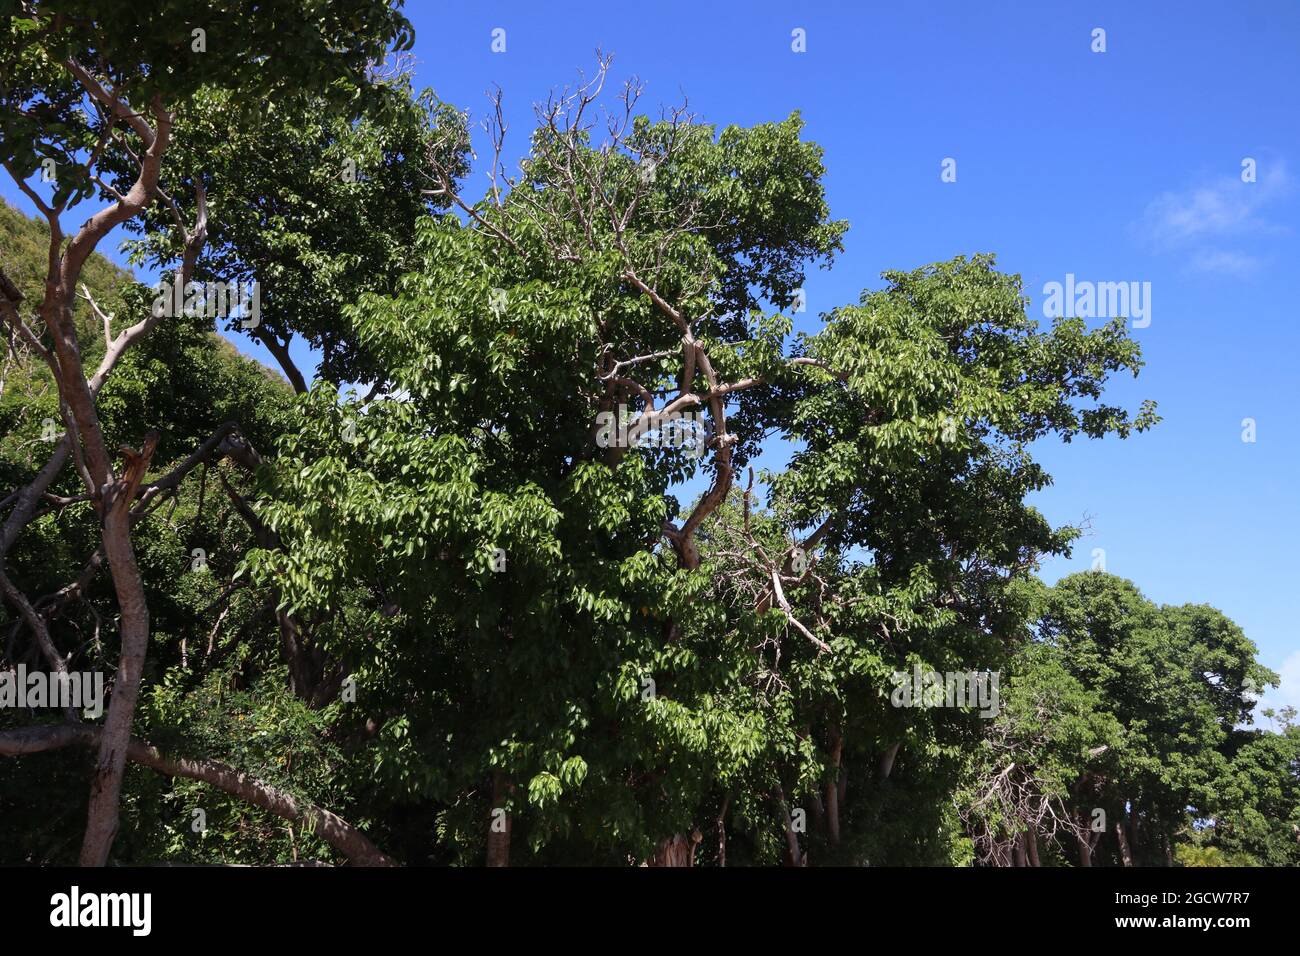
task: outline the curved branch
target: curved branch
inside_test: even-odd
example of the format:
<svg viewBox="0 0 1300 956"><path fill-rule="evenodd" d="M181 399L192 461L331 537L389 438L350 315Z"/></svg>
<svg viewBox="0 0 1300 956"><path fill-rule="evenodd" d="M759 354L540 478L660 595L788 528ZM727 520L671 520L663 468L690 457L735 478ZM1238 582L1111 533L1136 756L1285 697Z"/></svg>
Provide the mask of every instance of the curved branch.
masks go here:
<svg viewBox="0 0 1300 956"><path fill-rule="evenodd" d="M152 746L136 738L130 738L126 755L129 760L171 777L183 777L207 783L225 792L292 822L305 824L356 866L394 866L398 863L380 850L362 832L332 811L304 802L256 778L217 761L168 757ZM96 746L102 734L99 727L84 725L52 725L0 732L0 755L13 756L59 749L72 745Z"/></svg>
<svg viewBox="0 0 1300 956"><path fill-rule="evenodd" d="M258 341L263 344L279 364L295 393L301 395L309 390L303 374L291 357L287 343L281 341L272 333L259 326L251 331L251 335Z"/></svg>

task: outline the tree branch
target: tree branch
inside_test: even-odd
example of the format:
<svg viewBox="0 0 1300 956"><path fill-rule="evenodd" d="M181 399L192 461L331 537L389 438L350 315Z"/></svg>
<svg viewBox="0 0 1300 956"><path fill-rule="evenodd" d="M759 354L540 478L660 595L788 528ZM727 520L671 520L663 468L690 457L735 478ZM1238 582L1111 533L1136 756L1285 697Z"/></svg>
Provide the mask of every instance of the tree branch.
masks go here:
<svg viewBox="0 0 1300 956"><path fill-rule="evenodd" d="M305 824L356 866L394 866L398 863L383 852L361 831L331 811L303 801L254 777L215 760L168 757L152 746L136 738L130 738L126 753L127 759L168 776L198 780L290 821ZM93 725L64 725L34 727L0 732L0 755L15 756L59 749L72 745L96 746L102 736L101 728Z"/></svg>

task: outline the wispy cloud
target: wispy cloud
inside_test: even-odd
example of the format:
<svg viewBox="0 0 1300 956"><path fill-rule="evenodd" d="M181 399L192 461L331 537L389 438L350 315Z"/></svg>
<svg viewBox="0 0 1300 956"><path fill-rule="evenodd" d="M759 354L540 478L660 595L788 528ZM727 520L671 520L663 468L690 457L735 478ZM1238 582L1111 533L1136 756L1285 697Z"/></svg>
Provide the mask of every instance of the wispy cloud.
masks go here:
<svg viewBox="0 0 1300 956"><path fill-rule="evenodd" d="M1278 669L1280 683L1278 687L1269 689L1264 693L1254 709L1256 724L1262 726L1268 726L1267 720L1261 716L1261 710L1270 708L1277 710L1287 706L1295 707L1300 711L1300 651L1296 651L1286 658Z"/></svg>
<svg viewBox="0 0 1300 956"><path fill-rule="evenodd" d="M1250 254L1232 250L1213 250L1207 249L1193 253L1188 265L1193 271L1240 277L1253 275L1258 272L1263 260Z"/></svg>
<svg viewBox="0 0 1300 956"><path fill-rule="evenodd" d="M1224 248L1219 244L1229 240L1235 243L1285 233L1287 228L1269 219L1269 209L1291 192L1291 183L1285 163L1278 159L1260 164L1257 182L1243 182L1239 177L1226 177L1178 192L1164 192L1149 203L1136 226L1137 235L1158 251L1176 253L1186 257L1189 269L1197 272L1242 277L1256 273L1266 259L1245 251Z"/></svg>

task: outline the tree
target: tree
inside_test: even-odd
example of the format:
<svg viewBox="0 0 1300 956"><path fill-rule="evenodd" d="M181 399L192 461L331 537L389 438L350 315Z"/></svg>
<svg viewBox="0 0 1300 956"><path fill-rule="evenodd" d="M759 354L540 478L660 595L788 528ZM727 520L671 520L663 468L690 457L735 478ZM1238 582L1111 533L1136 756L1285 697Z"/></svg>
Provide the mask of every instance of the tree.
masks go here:
<svg viewBox="0 0 1300 956"><path fill-rule="evenodd" d="M830 256L844 228L827 218L817 149L799 140L799 120L719 132L678 111L656 123L634 116L637 88L626 90L599 143L591 133L603 69L593 81L544 105L523 170L474 204L458 193L453 172L433 162L435 185L464 217L434 217L421 227L415 266L393 295L363 295L349 318L394 389L391 397L349 404L327 389L306 401L307 426L279 448L266 518L285 546L249 557L256 579L287 581L294 613L337 626L318 633L353 672L380 739L374 766L396 800L443 802L442 833L523 836L541 861L580 852L690 864L707 828L725 832L729 811L756 837L759 859L784 846L787 861L803 860L792 801L817 792L831 845L836 842L844 766L890 767L909 728L880 705L884 678L906 660L997 663L1005 629L1020 620L1016 588L1041 554L1064 550L1074 532L1052 529L1023 499L1048 480L1026 449L1040 435L1125 435L1155 420L1092 401L1110 371L1138 366L1137 348L1117 322L1090 332L1076 319L1041 333L1026 315L1021 285L983 256L885 276L889 287L829 316L823 333L791 340L789 318L757 311L761 303L790 304L807 261ZM771 511L760 534L734 480L774 432L802 444L789 471L768 478ZM663 439L676 417L701 412L703 446ZM701 473L710 486L686 509L670 498L674 484ZM626 434L659 437L633 450Z"/></svg>
<svg viewBox="0 0 1300 956"><path fill-rule="evenodd" d="M119 796L149 636L148 606L131 537L132 507L158 443L155 432L144 435L139 451L127 448L120 468L110 455L96 406L99 391L126 350L150 332L163 316L155 309L114 336L110 317L102 313L106 351L96 370L87 377L72 310L85 262L109 231L139 216L156 198L191 189L196 212L193 223L176 220L180 286L188 284L208 229L203 171L181 170L168 190L160 187L163 161L174 134L184 134L186 108L203 89L238 91L244 111L301 84L340 93L365 84L365 65L381 58L391 44L409 42L409 24L388 4L367 2L246 5L214 2L205 7L204 25L187 29L193 10L170 0L140 7L107 1L75 4L25 2L0 30L0 63L5 79L0 99L0 160L50 224L49 260L43 297L34 312L42 332L31 329L20 290L7 278L0 279L0 308L9 327L51 368L66 430L49 462L20 493L5 522L5 548L31 519L38 500L71 458L102 524L101 546L115 586L119 612L120 656L106 723L100 735L81 861L88 865L104 865L117 830ZM66 670L40 614L4 574L0 586L35 634L53 670ZM99 162L108 150L130 157L135 172L125 193L101 179ZM111 204L90 216L65 244L61 214L97 192ZM48 202L27 183L38 169L61 171ZM217 53L207 54L208 32Z"/></svg>
<svg viewBox="0 0 1300 956"><path fill-rule="evenodd" d="M1226 805L1224 779L1254 704L1251 691L1276 682L1277 676L1255 662L1256 646L1221 612L1205 605L1156 606L1129 581L1097 571L1070 575L1045 592L1036 614L1035 639L1011 661L1012 702L1028 691L1038 714L1024 724L1031 732L1017 740L996 723L983 748L1008 755L976 772L977 782L1011 761L1022 770L1041 775L1045 759L1058 762L1032 784L1031 810L1050 798L1076 839L1081 864L1172 865L1179 839L1188 835L1188 818L1209 818ZM973 812L982 808L978 795L968 804ZM1000 779L998 792L1015 777Z"/></svg>
<svg viewBox="0 0 1300 956"><path fill-rule="evenodd" d="M1280 715L1268 709L1262 715L1270 719L1281 717L1278 732L1237 729L1228 743L1229 764L1213 788L1216 798L1211 808L1202 809L1203 818L1187 848L1230 862L1203 865L1241 865L1294 866L1300 863L1300 727L1296 726L1294 708L1284 708ZM1183 854L1184 847L1179 847L1180 860L1195 853Z"/></svg>
<svg viewBox="0 0 1300 956"><path fill-rule="evenodd" d="M1040 865L1050 852L1056 861L1066 861L1077 846L1080 865L1091 865L1098 832L1105 829L1106 818L1079 801L1094 780L1111 775L1126 742L1124 725L1106 708L1099 689L1071 674L1060 651L1048 643L1028 642L1012 657L1001 712L991 721L968 772L968 782L957 798L966 826L974 836L979 860L991 866Z"/></svg>

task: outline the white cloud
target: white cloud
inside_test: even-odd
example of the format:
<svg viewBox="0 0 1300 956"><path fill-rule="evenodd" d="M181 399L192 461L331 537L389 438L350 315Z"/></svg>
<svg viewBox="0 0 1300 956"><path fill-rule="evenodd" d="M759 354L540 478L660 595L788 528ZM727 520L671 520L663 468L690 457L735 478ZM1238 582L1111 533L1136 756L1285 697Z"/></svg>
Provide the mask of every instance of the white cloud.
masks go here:
<svg viewBox="0 0 1300 956"><path fill-rule="evenodd" d="M1261 215L1265 207L1288 192L1289 180L1285 164L1279 161L1267 163L1261 168L1258 181L1253 183L1242 182L1239 177L1229 177L1184 191L1162 193L1148 205L1138 225L1139 232L1155 245L1166 248L1186 245L1198 241L1227 237L1275 233L1281 230Z"/></svg>
<svg viewBox="0 0 1300 956"><path fill-rule="evenodd" d="M1204 249L1193 254L1188 265L1193 271L1241 277L1252 275L1258 272L1262 262L1258 257L1245 253L1229 250Z"/></svg>
<svg viewBox="0 0 1300 956"><path fill-rule="evenodd" d="M1289 230L1268 218L1269 208L1291 192L1286 165L1280 160L1267 160L1258 166L1258 182L1242 182L1239 176L1230 176L1179 192L1164 192L1151 201L1134 227L1135 233L1155 250L1184 256L1187 271L1242 279L1256 274L1268 259L1237 248L1225 248L1222 244L1226 239L1238 246L1248 240L1285 233Z"/></svg>
<svg viewBox="0 0 1300 956"><path fill-rule="evenodd" d="M1280 685L1276 688L1269 688L1259 701L1255 709L1256 726L1268 727L1268 720L1260 716L1261 710L1271 708L1277 711L1286 706L1296 707L1300 711L1300 650L1286 658L1277 670L1280 676Z"/></svg>

